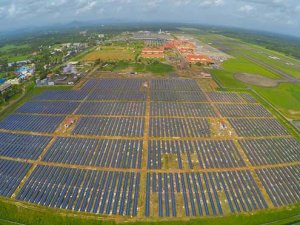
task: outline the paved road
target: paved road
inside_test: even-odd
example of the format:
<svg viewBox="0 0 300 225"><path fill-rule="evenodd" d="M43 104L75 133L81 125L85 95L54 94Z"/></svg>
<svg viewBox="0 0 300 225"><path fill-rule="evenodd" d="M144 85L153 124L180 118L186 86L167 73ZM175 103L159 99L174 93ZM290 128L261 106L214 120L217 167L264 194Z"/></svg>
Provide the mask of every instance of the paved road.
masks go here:
<svg viewBox="0 0 300 225"><path fill-rule="evenodd" d="M253 62L266 68L267 68L273 72L278 74L287 79L290 83L294 83L295 84L300 83L300 80L291 75L288 74L278 69L273 67L270 65L256 59L252 57L248 56L244 54L242 56Z"/></svg>

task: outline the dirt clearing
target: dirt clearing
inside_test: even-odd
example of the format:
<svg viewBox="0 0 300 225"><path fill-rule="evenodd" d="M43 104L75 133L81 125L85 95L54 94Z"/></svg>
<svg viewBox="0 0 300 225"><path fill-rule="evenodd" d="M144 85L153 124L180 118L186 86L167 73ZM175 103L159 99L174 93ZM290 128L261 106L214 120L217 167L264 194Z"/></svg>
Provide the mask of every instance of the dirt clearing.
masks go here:
<svg viewBox="0 0 300 225"><path fill-rule="evenodd" d="M255 74L241 73L237 73L236 75L235 73L235 78L245 83L258 86L265 87L276 87L279 83L286 82L285 80L277 80L273 79L263 76Z"/></svg>

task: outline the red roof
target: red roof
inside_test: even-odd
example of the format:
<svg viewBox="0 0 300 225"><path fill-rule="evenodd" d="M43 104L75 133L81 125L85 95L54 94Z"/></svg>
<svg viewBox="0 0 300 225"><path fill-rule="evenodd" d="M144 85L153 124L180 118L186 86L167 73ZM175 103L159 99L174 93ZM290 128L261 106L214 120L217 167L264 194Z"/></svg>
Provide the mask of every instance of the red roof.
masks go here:
<svg viewBox="0 0 300 225"><path fill-rule="evenodd" d="M141 56L145 58L163 58L164 56L164 54L163 53L157 54L158 53L152 54L146 53L142 53Z"/></svg>
<svg viewBox="0 0 300 225"><path fill-rule="evenodd" d="M164 47L166 49L170 49L175 48L174 43L173 42L169 42L165 44Z"/></svg>
<svg viewBox="0 0 300 225"><path fill-rule="evenodd" d="M65 123L66 126L68 126L74 123L74 119L72 118L68 118Z"/></svg>
<svg viewBox="0 0 300 225"><path fill-rule="evenodd" d="M164 47L159 47L161 48L144 48L142 51L141 56L145 58L163 58L164 56Z"/></svg>
<svg viewBox="0 0 300 225"><path fill-rule="evenodd" d="M205 55L187 55L186 58L189 62L200 62L213 63L213 59Z"/></svg>

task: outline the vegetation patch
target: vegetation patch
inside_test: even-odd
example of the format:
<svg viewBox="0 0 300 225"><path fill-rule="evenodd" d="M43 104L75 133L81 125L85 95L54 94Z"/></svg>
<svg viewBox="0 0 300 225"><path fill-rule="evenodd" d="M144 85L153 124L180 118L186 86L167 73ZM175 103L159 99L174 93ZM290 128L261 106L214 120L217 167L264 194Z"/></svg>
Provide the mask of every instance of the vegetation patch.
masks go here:
<svg viewBox="0 0 300 225"><path fill-rule="evenodd" d="M146 65L146 71L156 74L162 74L169 73L174 71L174 68L170 65L165 64L157 61L153 62L152 64Z"/></svg>
<svg viewBox="0 0 300 225"><path fill-rule="evenodd" d="M275 88L257 87L253 87L254 91L255 90L271 103L279 110L289 118L292 119L300 119L300 84L288 84L284 83L279 85Z"/></svg>
<svg viewBox="0 0 300 225"><path fill-rule="evenodd" d="M154 222L146 221L136 222L128 220L114 222L112 218L102 217L96 215L92 215L84 213L77 213L64 210L59 210L42 207L36 207L29 204L7 202L5 199L0 199L0 217L3 221L0 221L0 224L10 224L4 220L7 220L16 223L36 225L56 225L67 224L71 225L82 224L102 224L100 225L126 224L130 221L132 225L184 225L211 225L215 224L226 225L236 224L243 225L255 225L272 222L274 225L285 224L295 222L300 220L300 209L299 205L293 207L277 209L272 209L264 211L248 214L231 215L229 216L191 219L187 219L183 221L170 219L168 220Z"/></svg>
<svg viewBox="0 0 300 225"><path fill-rule="evenodd" d="M98 61L96 60L105 61L111 61L109 62L116 61L132 61L136 59L136 55L138 55L140 51L140 46L137 44L132 44L124 45L120 44L120 45L117 44L115 45L98 46L95 50L90 52L82 57L82 61Z"/></svg>

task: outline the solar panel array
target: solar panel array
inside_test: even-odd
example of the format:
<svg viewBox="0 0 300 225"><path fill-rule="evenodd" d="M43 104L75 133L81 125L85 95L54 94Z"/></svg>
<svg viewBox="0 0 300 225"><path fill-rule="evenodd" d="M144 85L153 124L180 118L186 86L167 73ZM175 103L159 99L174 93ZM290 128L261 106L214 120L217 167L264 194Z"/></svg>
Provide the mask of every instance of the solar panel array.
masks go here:
<svg viewBox="0 0 300 225"><path fill-rule="evenodd" d="M144 118L121 118L99 117L95 117L91 118L87 117L82 117L78 122L73 132L73 134L93 135L98 136L122 136L129 137L127 136L136 137L142 137L144 130Z"/></svg>
<svg viewBox="0 0 300 225"><path fill-rule="evenodd" d="M295 165L297 166L292 166L272 168L263 169L257 170L258 175L275 207L279 206L299 203L300 199L300 193L299 189L300 185L300 165Z"/></svg>
<svg viewBox="0 0 300 225"><path fill-rule="evenodd" d="M118 172L96 171L75 169L44 166L38 166L27 180L17 196L17 199L45 206L67 209L72 209L77 211L97 213L98 214L115 214L131 216L136 216L138 192L140 179L140 174L131 172Z"/></svg>
<svg viewBox="0 0 300 225"><path fill-rule="evenodd" d="M148 169L159 169L163 168L162 164L164 159L174 155L174 159L169 161L177 161L178 165L178 168L182 169L183 165L182 158L186 158L188 163L188 168L192 169L198 167L203 168L234 168L238 167L245 166L245 164L233 141L226 140L224 141L167 141L154 140L149 142L148 147ZM168 168L172 168L169 164Z"/></svg>
<svg viewBox="0 0 300 225"><path fill-rule="evenodd" d="M28 171L31 165L27 163L15 162L17 161L4 160L0 159L0 195L8 197L10 197L14 192Z"/></svg>
<svg viewBox="0 0 300 225"><path fill-rule="evenodd" d="M206 103L179 103L157 102L153 102L151 103L150 114L152 116L161 116L170 117L174 116L175 117L216 117L216 115L211 105Z"/></svg>
<svg viewBox="0 0 300 225"><path fill-rule="evenodd" d="M300 143L296 139L292 138L279 138L277 139L270 139L248 140L239 140L240 144L247 155L252 165L264 165L269 164L282 163L295 162L300 161Z"/></svg>
<svg viewBox="0 0 300 225"><path fill-rule="evenodd" d="M210 135L210 129L209 124L207 119L201 118L190 119L178 118L151 118L150 121L150 130L149 135L152 137L209 137Z"/></svg>
<svg viewBox="0 0 300 225"><path fill-rule="evenodd" d="M223 215L223 210L229 206L231 213L244 212L252 211L258 209L269 208L251 173L248 171L221 172L211 173L213 172L205 173L147 173L146 184L146 195L145 216L155 215L161 217L165 216L169 217L171 216L175 217L183 210L185 216L201 216L205 215L210 216ZM151 211L151 206L158 203L158 210ZM219 199L224 194L226 201ZM184 204L180 206L177 202Z"/></svg>
<svg viewBox="0 0 300 225"><path fill-rule="evenodd" d="M27 102L22 106L18 109L15 111L18 113L22 113L41 114L72 114L79 105L79 102Z"/></svg>
<svg viewBox="0 0 300 225"><path fill-rule="evenodd" d="M145 103L143 102L84 102L80 107L76 114L81 115L104 115L135 116L143 116L145 113Z"/></svg>
<svg viewBox="0 0 300 225"><path fill-rule="evenodd" d="M221 102L236 103L240 103L244 101L237 93L232 93L216 92L210 92L212 93L208 93L209 98L214 102Z"/></svg>
<svg viewBox="0 0 300 225"><path fill-rule="evenodd" d="M227 117L272 117L272 116L265 108L258 104L233 104L235 105L229 104L217 104L216 106L222 115L222 116Z"/></svg>
<svg viewBox="0 0 300 225"><path fill-rule="evenodd" d="M228 119L228 120L235 130L239 136L246 137L256 137L277 136L282 136L289 135L289 133L277 120L272 118L263 119L233 118Z"/></svg>
<svg viewBox="0 0 300 225"><path fill-rule="evenodd" d="M250 212L255 210L299 203L300 142L289 136L289 132L262 106L251 95L244 93L204 92L194 80L184 79L94 79L85 83L80 90L47 91L21 106L16 112L0 122L0 195L9 197L16 195L16 199L45 206L106 215L133 216L157 217L212 216L224 215L229 213ZM228 127L237 133L224 138L216 136L214 122L220 120L220 114L229 122ZM70 115L77 120L67 132L58 129ZM17 188L25 176L21 189ZM37 166L33 167L29 162L36 162Z"/></svg>
<svg viewBox="0 0 300 225"><path fill-rule="evenodd" d="M64 116L54 116L34 115L30 115L12 114L4 119L0 124L0 129L10 130L15 131L19 130L22 131L40 132L45 133L53 133L64 119Z"/></svg>
<svg viewBox="0 0 300 225"><path fill-rule="evenodd" d="M122 90L124 91L118 90L106 90L104 91L100 89L95 89L88 98L89 101L102 101L106 100L107 101L111 100L128 101L141 101L145 100L146 96L144 92L140 91L134 91Z"/></svg>
<svg viewBox="0 0 300 225"><path fill-rule="evenodd" d="M93 139L65 138L59 137L54 143L44 156L43 160L49 162L66 163L64 164L81 165L114 168L141 168L142 145L142 141L134 140L111 140L107 139L103 140Z"/></svg>
<svg viewBox="0 0 300 225"><path fill-rule="evenodd" d="M73 101L82 100L87 96L87 92L69 90L65 90L63 91L46 91L43 93L33 98L33 100L41 100L58 101Z"/></svg>
<svg viewBox="0 0 300 225"><path fill-rule="evenodd" d="M13 158L33 159L37 159L38 157L46 146L50 141L51 137L42 136L24 135L20 134L4 133L0 133L0 156L12 157Z"/></svg>

